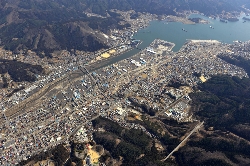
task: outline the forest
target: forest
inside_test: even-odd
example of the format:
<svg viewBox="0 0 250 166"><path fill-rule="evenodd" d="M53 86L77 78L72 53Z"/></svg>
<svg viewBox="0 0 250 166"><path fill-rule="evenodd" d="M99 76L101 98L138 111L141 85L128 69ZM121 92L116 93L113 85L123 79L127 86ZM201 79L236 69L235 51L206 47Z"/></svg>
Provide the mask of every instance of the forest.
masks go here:
<svg viewBox="0 0 250 166"><path fill-rule="evenodd" d="M139 0L135 1L131 0L55 0L46 0L42 1L38 0L7 1L3 0L0 5L0 32L1 44L5 46L6 49L17 52L22 49L29 49L35 51L39 54L43 51L49 58L52 51L64 49L76 49L86 51L95 51L107 47L104 41L98 40L95 34L90 33L89 28L106 33L111 29L115 28L120 29L131 26L128 24L120 25L121 17L117 14L110 12L110 9L127 10L135 10L137 13L131 16L135 19L138 12L146 12L159 15L177 15L176 11L180 12L184 10L197 10L207 15L213 15L220 14L222 10L226 12L235 11L240 12L242 4L250 4L244 0L237 1L237 3L231 0L218 2L217 0L206 1L190 0L186 1L180 0ZM85 12L95 13L104 17L87 17ZM72 29L72 25L76 25L80 28ZM63 28L57 30L58 26ZM87 31L89 33L82 33ZM6 4L11 3L11 5Z"/></svg>
<svg viewBox="0 0 250 166"><path fill-rule="evenodd" d="M132 166L154 164L161 166L174 165L176 164L170 161L164 162L159 161L164 157L166 151L160 152L155 148L155 140L147 135L146 133L141 130L137 129L129 129L122 127L118 124L110 120L101 117L92 121L95 128L104 128L106 132L95 132L93 137L97 144L101 144L107 150L108 150L115 159L119 159L119 155L123 157L123 165L130 165ZM141 158L141 154L144 154Z"/></svg>
<svg viewBox="0 0 250 166"><path fill-rule="evenodd" d="M60 50L65 49L69 50L74 49L84 51L95 51L103 48L107 48L105 42L100 39L101 38L92 32L96 31L100 31L104 33L108 33L110 29L122 29L131 25L127 24L123 25L118 24L121 20L120 15L112 12L107 12L113 17L107 17L103 18L97 17L88 17L81 6L85 6L79 2L75 4L70 1L62 1L57 3L56 1L47 1L26 0L12 3L17 3L17 8L8 8L0 7L1 17L0 22L1 26L0 31L1 44L4 45L5 49L10 50L17 54L21 50L27 50L29 49L35 51L39 55L44 52L46 56L51 57L51 53L56 50ZM10 14L17 16L12 18L8 24L7 22L7 18Z"/></svg>
<svg viewBox="0 0 250 166"><path fill-rule="evenodd" d="M213 126L217 129L224 131L233 131L235 126L242 124L249 123L250 115L250 78L243 78L241 79L237 77L232 77L224 75L220 75L218 76L214 76L205 83L204 84L200 84L198 88L203 92L197 92L190 95L193 101L193 106L195 110L196 115L200 118L206 120L206 126ZM241 133L241 136L247 138L247 134Z"/></svg>
<svg viewBox="0 0 250 166"><path fill-rule="evenodd" d="M206 166L223 165L227 166L234 165L244 165L250 161L250 146L248 142L250 139L249 135L250 127L249 123L250 113L250 78L241 78L224 75L212 76L206 83L199 84L195 92L190 95L192 99L192 109L194 112L195 118L205 121L205 129L199 132L199 136L195 134L187 144L187 145L174 154L179 165L202 165Z"/></svg>
<svg viewBox="0 0 250 166"><path fill-rule="evenodd" d="M47 10L52 9L56 7L62 7L73 8L77 10L86 10L88 9L95 13L102 15L105 15L107 10L113 9L124 10L128 10L132 9L138 12L148 12L154 14L167 14L171 15L175 14L174 9L178 11L185 10L196 10L201 12L207 15L211 14L213 15L218 14L222 11L230 12L231 11L239 11L242 5L248 6L250 5L249 1L245 0L239 0L236 2L233 0L222 1L214 0L207 1L205 0L189 0L185 1L181 0L139 0L135 1L131 0L73 0L69 1L65 0L43 1L43 2L35 0L22 0L18 6L25 9L29 9L34 8L40 10Z"/></svg>
<svg viewBox="0 0 250 166"><path fill-rule="evenodd" d="M50 159L53 160L53 161L56 165L61 166L66 162L70 155L70 152L65 148L63 144L60 144L54 147L54 148L47 151L43 151L40 153L36 155L31 157L26 160L21 161L18 165L18 166L29 165L31 161L32 165L33 164L39 161Z"/></svg>
<svg viewBox="0 0 250 166"><path fill-rule="evenodd" d="M33 65L17 61L8 60L0 59L0 74L3 74L8 73L13 81L18 82L26 81L31 82L33 82L37 80L36 74L37 75L39 75L44 73L44 69L39 65Z"/></svg>

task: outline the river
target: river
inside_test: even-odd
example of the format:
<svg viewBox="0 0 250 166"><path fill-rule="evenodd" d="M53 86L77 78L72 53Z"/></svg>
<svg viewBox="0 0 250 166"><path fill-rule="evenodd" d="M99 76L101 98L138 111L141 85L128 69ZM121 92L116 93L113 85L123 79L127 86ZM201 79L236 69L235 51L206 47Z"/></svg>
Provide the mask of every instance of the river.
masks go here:
<svg viewBox="0 0 250 166"><path fill-rule="evenodd" d="M178 51L188 39L207 40L217 40L223 43L232 43L237 40L242 41L246 41L250 40L250 21L246 21L244 24L242 18L246 15L242 15L237 22L232 22L224 23L219 20L219 18L213 19L197 14L191 14L190 18L198 17L209 21L209 24L185 24L178 22L155 21L151 21L149 26L144 29L139 30L138 32L134 34L133 38L143 41L139 46L139 48L143 49L149 46L152 42L154 40L158 38L164 40L175 43L175 47L173 49L174 53ZM109 65L121 60L129 57L141 51L137 49L132 49L134 50L129 51L114 58L110 59ZM183 31L184 28L187 32ZM210 28L211 25L214 28Z"/></svg>

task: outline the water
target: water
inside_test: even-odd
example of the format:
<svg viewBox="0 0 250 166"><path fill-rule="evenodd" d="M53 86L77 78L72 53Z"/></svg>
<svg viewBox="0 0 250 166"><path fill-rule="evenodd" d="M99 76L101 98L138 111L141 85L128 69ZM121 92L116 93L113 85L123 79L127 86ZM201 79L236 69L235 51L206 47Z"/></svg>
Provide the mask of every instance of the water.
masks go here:
<svg viewBox="0 0 250 166"><path fill-rule="evenodd" d="M198 24L190 25L177 22L173 22L167 23L163 21L152 21L148 27L144 29L139 31L135 34L134 38L144 41L144 42L140 47L144 48L148 45L155 39L157 38L169 41L174 43L177 45L173 49L176 53L183 45L186 41L186 39L194 39L207 40L211 39L220 41L224 43L232 43L236 40L245 41L250 40L250 21L243 23L242 16L238 22L233 22L223 23L218 19L214 20L197 14L190 15L191 18L199 17L209 21L209 24ZM188 31L188 32L183 31L182 28ZM214 29L210 28L211 25Z"/></svg>
<svg viewBox="0 0 250 166"><path fill-rule="evenodd" d="M236 22L231 22L225 23L221 22L218 18L216 20L208 18L204 16L197 14L193 14L189 17L192 18L198 17L209 21L209 24L198 24L190 25L177 22L155 21L151 21L149 26L147 28L140 30L134 34L133 38L144 41L139 46L139 48L143 49L149 46L152 42L154 40L158 38L159 39L165 40L170 42L175 43L175 47L173 49L174 53L178 51L188 39L207 40L217 40L223 43L232 43L236 40L242 41L246 41L250 40L250 21L243 23L242 17L246 16L244 14L239 18L240 20ZM112 59L109 64L111 64L123 59L125 59L139 52L141 50L135 49L127 52L119 56ZM183 31L182 28L183 28L188 32ZM211 25L214 29L210 28Z"/></svg>

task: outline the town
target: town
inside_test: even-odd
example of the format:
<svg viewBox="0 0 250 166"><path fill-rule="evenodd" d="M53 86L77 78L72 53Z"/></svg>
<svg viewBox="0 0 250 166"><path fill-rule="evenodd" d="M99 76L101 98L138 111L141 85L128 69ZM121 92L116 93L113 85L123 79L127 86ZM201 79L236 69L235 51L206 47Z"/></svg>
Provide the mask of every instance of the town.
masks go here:
<svg viewBox="0 0 250 166"><path fill-rule="evenodd" d="M195 120L192 116L192 112L189 104L191 100L188 94L193 92L193 87L200 83L205 82L213 75L224 74L242 78L248 76L245 70L236 66L229 64L217 56L224 53L239 51L231 48L231 45L212 40L188 40L178 52L171 51L175 44L158 39L154 40L149 46L138 53L120 61L112 64L108 63L111 59L127 51L136 47L132 43L131 37L135 31L146 26L152 20L156 18L154 15L146 14L135 20L126 20L131 22L132 27L123 31L113 30L111 35L106 39L110 41L112 49L102 50L94 53L77 51L74 55L67 51L62 51L58 59L52 58L53 65L45 58L34 62L34 54L30 51L26 56L12 55L9 51L1 50L1 56L6 58L18 60L28 63L35 64L40 64L47 67L50 71L48 75L38 75L35 83L24 82L14 85L5 91L0 91L0 108L1 112L0 133L0 165L14 165L42 151L45 151L61 143L69 141L72 137L79 140L91 140L91 134L93 130L91 121L100 116L107 118L129 128L141 129L151 137L155 136L138 124L128 123L126 119L130 113L134 113L138 115L145 113L152 117L164 116L175 120L179 122L190 122ZM5 97L8 93L21 86L27 87L15 93L9 98ZM121 12L124 17L128 17L129 13ZM240 43L234 43L240 47L245 46Z"/></svg>

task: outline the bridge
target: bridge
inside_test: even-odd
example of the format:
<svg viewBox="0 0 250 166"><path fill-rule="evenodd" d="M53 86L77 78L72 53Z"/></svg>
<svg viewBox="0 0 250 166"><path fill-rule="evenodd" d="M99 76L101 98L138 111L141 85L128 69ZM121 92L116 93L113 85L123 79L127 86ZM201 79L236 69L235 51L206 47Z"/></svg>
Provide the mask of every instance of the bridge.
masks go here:
<svg viewBox="0 0 250 166"><path fill-rule="evenodd" d="M171 152L168 156L161 160L162 161L164 162L165 161L171 156L172 156L173 153L179 150L179 148L183 146L184 144L192 134L201 128L201 126L204 124L204 120L203 122L199 122L194 128L185 138L175 149Z"/></svg>

